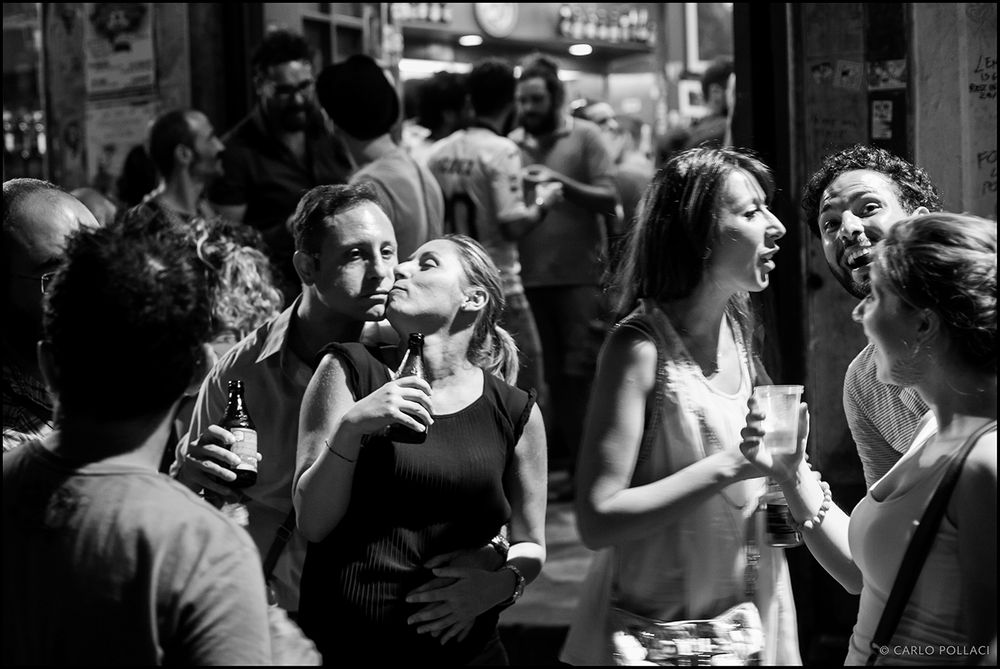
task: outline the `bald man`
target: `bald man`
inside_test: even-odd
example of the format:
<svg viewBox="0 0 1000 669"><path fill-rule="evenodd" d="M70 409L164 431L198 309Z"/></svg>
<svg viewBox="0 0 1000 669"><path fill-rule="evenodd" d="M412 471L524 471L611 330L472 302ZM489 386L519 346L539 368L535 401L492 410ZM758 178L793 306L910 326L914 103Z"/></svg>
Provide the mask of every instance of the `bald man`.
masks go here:
<svg viewBox="0 0 1000 669"><path fill-rule="evenodd" d="M11 450L30 439L47 435L52 429L52 405L37 362L36 346L42 335L42 300L51 278L61 261L68 236L82 227L95 227L99 225L91 211L79 200L50 183L35 179L19 178L3 182L2 245L0 249L4 327L1 335L3 361L3 451Z"/></svg>
<svg viewBox="0 0 1000 669"><path fill-rule="evenodd" d="M103 226L112 222L117 215L118 209L115 203L96 189L91 187L80 187L69 192L84 204L93 214L98 223Z"/></svg>

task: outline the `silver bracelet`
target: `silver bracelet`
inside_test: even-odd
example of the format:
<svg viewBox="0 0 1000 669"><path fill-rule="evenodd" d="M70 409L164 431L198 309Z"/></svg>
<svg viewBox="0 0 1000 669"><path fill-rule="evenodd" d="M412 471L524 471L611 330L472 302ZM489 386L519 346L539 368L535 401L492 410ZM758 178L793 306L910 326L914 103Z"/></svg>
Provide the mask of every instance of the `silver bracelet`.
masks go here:
<svg viewBox="0 0 1000 669"><path fill-rule="evenodd" d="M514 591L510 597L504 601L500 602L499 606L509 606L513 604L522 596L526 582L526 580L521 571L513 564L507 561L499 570L507 569L514 573L516 579Z"/></svg>

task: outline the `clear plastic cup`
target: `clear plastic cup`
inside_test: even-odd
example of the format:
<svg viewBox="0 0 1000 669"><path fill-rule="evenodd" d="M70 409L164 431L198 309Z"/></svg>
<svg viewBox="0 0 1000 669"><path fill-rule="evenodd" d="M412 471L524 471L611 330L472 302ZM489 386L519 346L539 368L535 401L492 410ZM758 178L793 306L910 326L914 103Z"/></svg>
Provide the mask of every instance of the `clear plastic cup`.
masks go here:
<svg viewBox="0 0 1000 669"><path fill-rule="evenodd" d="M765 432L763 443L771 453L794 453L796 445L800 399L804 388L800 385L763 385L755 387L754 396L759 408L765 415L763 426Z"/></svg>

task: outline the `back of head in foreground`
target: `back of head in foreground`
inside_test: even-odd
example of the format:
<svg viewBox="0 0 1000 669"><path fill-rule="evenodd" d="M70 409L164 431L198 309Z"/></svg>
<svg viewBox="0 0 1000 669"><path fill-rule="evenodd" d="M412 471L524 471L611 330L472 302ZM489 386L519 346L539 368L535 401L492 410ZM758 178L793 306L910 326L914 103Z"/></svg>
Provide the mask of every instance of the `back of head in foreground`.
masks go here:
<svg viewBox="0 0 1000 669"><path fill-rule="evenodd" d="M890 229L877 255L876 264L883 283L913 309L927 309L935 313L948 342L948 349L957 365L995 376L997 371L996 306L997 276L997 222L967 214L936 212L905 219Z"/></svg>
<svg viewBox="0 0 1000 669"><path fill-rule="evenodd" d="M12 619L12 640L4 644L3 657L13 663L178 665L266 664L272 661L264 583L259 556L249 537L175 482L156 473L172 411L190 382L200 376L210 324L210 307L204 269L189 241L175 229L113 224L109 227L79 232L70 239L64 261L47 296L41 357L48 382L57 397L58 437L44 443L48 456L23 447L4 460L4 517L5 549L4 616Z"/></svg>
<svg viewBox="0 0 1000 669"><path fill-rule="evenodd" d="M49 361L49 383L58 398L57 419L110 421L140 418L168 411L200 373L205 360L203 345L210 337L211 309L205 268L188 239L176 230L160 226L114 225L101 229L81 231L68 244L65 262L54 280L45 305L43 348Z"/></svg>

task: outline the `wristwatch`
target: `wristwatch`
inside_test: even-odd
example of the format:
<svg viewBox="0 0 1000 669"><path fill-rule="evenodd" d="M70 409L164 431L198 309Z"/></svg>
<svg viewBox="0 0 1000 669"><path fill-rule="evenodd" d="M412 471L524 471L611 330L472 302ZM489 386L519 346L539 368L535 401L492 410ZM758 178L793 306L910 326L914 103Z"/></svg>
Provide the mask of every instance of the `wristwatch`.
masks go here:
<svg viewBox="0 0 1000 669"><path fill-rule="evenodd" d="M506 537L501 532L490 540L490 545L499 555L505 562L509 549L509 543Z"/></svg>
<svg viewBox="0 0 1000 669"><path fill-rule="evenodd" d="M510 570L516 577L515 588L511 596L499 604L501 606L509 606L514 604L522 596L526 582L525 578L519 569L514 564L507 562L500 568Z"/></svg>

